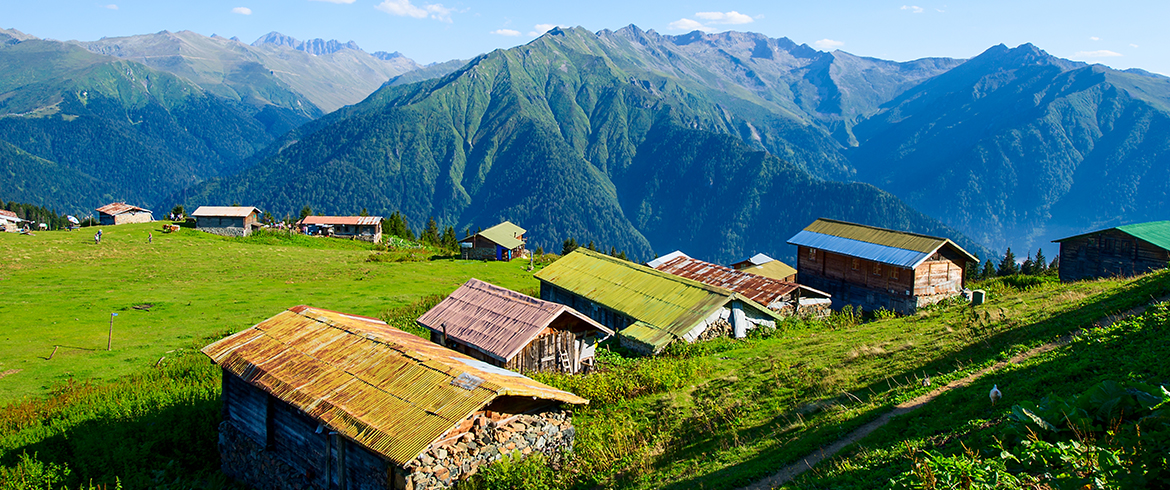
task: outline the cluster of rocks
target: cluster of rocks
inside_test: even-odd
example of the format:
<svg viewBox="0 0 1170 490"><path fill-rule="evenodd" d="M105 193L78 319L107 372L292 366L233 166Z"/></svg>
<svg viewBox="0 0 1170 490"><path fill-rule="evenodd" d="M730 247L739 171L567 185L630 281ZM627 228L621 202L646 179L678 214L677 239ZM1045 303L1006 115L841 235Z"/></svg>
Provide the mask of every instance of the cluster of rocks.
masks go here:
<svg viewBox="0 0 1170 490"><path fill-rule="evenodd" d="M524 457L536 452L551 456L562 451L571 450L575 432L568 413L560 409L531 414L523 414L514 418L497 421L485 416L475 416L468 431L434 444L417 458L404 465L405 473L395 472L394 488L400 490L423 490L448 488L457 481L472 476L483 466L507 457Z"/></svg>
<svg viewBox="0 0 1170 490"><path fill-rule="evenodd" d="M228 420L219 424L219 445L221 460L221 469L225 475L238 481L247 482L258 490L274 490L278 489L307 490L321 488L320 482L312 482L305 473L294 468L272 451L266 451L264 447L237 429Z"/></svg>
<svg viewBox="0 0 1170 490"><path fill-rule="evenodd" d="M248 228L238 227L199 227L198 231L231 237L241 237L249 235L250 230Z"/></svg>

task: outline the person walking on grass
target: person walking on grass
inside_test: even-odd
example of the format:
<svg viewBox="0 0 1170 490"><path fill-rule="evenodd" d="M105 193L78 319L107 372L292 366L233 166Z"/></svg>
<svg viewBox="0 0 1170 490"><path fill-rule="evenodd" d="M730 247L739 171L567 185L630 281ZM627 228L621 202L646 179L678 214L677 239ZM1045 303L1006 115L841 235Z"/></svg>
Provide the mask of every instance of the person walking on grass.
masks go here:
<svg viewBox="0 0 1170 490"><path fill-rule="evenodd" d="M152 243L153 236L152 232L148 232L148 244Z"/></svg>
<svg viewBox="0 0 1170 490"><path fill-rule="evenodd" d="M94 238L95 245L98 245L100 242L100 234L95 233Z"/></svg>

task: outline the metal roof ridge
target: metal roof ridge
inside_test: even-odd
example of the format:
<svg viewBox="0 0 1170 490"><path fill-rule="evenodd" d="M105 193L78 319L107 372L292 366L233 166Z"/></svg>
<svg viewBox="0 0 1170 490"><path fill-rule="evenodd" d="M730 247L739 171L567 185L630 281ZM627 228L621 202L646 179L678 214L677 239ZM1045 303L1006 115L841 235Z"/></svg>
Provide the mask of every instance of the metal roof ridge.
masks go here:
<svg viewBox="0 0 1170 490"><path fill-rule="evenodd" d="M709 285L704 283L661 271L650 267L620 259L602 253L585 249L579 248L574 252L578 251L597 258L601 258L614 263L636 270L646 272L661 278L678 282L689 286L701 288L710 292L726 296L728 296L735 293L730 290L716 286Z"/></svg>
<svg viewBox="0 0 1170 490"><path fill-rule="evenodd" d="M844 225L861 227L898 234L915 236L925 238L939 240L950 240L947 238L913 232L897 230L870 225L851 222L827 218L819 218L815 221L825 221ZM813 225L811 224L802 229L805 230Z"/></svg>

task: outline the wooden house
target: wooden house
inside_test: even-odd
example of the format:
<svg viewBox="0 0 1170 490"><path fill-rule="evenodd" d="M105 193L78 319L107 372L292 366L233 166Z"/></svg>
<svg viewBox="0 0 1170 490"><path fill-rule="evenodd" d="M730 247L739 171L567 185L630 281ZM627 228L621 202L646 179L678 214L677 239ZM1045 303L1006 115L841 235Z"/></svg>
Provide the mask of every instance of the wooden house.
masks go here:
<svg viewBox="0 0 1170 490"><path fill-rule="evenodd" d="M123 202L115 202L95 209L98 213L100 224L106 226L117 225L121 224L150 222L154 221L152 213L150 210L135 206L129 205Z"/></svg>
<svg viewBox="0 0 1170 490"><path fill-rule="evenodd" d="M541 300L472 278L416 321L430 331L432 341L485 362L518 372L551 371L574 373L593 365L596 342L614 334L611 330L568 306Z"/></svg>
<svg viewBox="0 0 1170 490"><path fill-rule="evenodd" d="M495 460L537 452L549 454L572 446L574 431L562 404L586 404L587 400L445 348L396 329L376 319L298 305L201 350L223 369L222 403L219 445L223 473L255 489L443 489Z"/></svg>
<svg viewBox="0 0 1170 490"><path fill-rule="evenodd" d="M796 282L796 269L785 263L762 253L759 253L729 265L733 269L743 271L753 274L788 282Z"/></svg>
<svg viewBox="0 0 1170 490"><path fill-rule="evenodd" d="M200 206L190 215L196 219L196 229L205 232L227 236L247 236L251 234L253 228L259 224L261 212L258 208L245 206Z"/></svg>
<svg viewBox="0 0 1170 490"><path fill-rule="evenodd" d="M824 316L828 314L831 304L830 295L809 287L718 265L689 257L680 251L676 251L651 261L647 265L658 270L713 286L720 287L738 293L771 310L785 316L799 315Z"/></svg>
<svg viewBox="0 0 1170 490"><path fill-rule="evenodd" d="M26 220L19 218L15 212L7 210L0 209L0 232L10 232L14 233L18 232L20 228L20 224Z"/></svg>
<svg viewBox="0 0 1170 490"><path fill-rule="evenodd" d="M905 314L913 313L918 308L961 294L964 283L964 270L968 263L977 263L978 259L947 238L935 237L821 218L817 220L787 241L798 247L797 264L799 283L824 291L832 295L834 309L850 304L868 311L885 309Z"/></svg>
<svg viewBox="0 0 1170 490"><path fill-rule="evenodd" d="M1059 264L1059 277L1062 282L1113 276L1128 277L1166 268L1170 259L1170 221L1159 221L1115 227L1055 240L1060 245Z"/></svg>
<svg viewBox="0 0 1170 490"><path fill-rule="evenodd" d="M491 260L506 261L525 256L526 230L508 221L504 222L482 231L472 236L460 240L461 258L467 260Z"/></svg>
<svg viewBox="0 0 1170 490"><path fill-rule="evenodd" d="M623 346L649 353L659 353L673 341L691 342L722 336L742 338L752 329L760 327L773 328L780 315L738 293L581 248L547 266L534 276L541 282L541 299L569 306L617 332Z"/></svg>
<svg viewBox="0 0 1170 490"><path fill-rule="evenodd" d="M382 216L307 216L296 224L309 233L334 237L354 239L378 243L382 238Z"/></svg>

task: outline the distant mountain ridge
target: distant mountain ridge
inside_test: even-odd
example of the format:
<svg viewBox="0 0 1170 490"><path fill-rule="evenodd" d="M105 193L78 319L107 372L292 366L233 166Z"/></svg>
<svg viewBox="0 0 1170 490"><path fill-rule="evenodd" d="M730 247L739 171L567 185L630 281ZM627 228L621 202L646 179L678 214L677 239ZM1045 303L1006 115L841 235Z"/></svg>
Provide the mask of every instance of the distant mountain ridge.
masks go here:
<svg viewBox="0 0 1170 490"><path fill-rule="evenodd" d="M361 51L357 44L351 40L345 43L335 40L326 40L319 38L312 39L305 41L300 41L292 37L273 31L259 38L250 45L257 47L268 45L284 46L315 55L332 54L344 49L349 49ZM386 58L379 57L375 55L376 58L386 60Z"/></svg>

